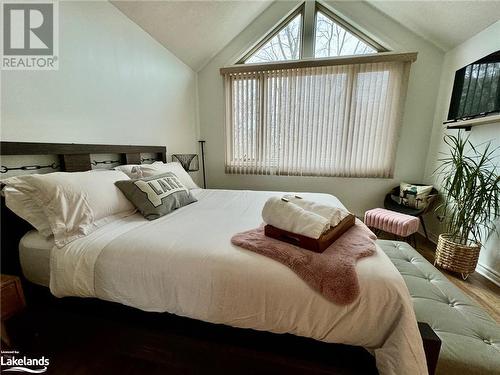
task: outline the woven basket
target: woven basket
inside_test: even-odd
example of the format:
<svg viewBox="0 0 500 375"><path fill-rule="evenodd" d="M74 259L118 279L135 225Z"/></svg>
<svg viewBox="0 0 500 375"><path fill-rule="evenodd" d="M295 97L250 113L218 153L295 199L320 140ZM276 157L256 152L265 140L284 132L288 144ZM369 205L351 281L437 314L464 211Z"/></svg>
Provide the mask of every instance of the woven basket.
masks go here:
<svg viewBox="0 0 500 375"><path fill-rule="evenodd" d="M451 240L449 235L442 234L439 235L434 264L444 269L454 272L461 273L464 280L475 270L478 261L481 245L480 243L471 244L471 246L456 243Z"/></svg>

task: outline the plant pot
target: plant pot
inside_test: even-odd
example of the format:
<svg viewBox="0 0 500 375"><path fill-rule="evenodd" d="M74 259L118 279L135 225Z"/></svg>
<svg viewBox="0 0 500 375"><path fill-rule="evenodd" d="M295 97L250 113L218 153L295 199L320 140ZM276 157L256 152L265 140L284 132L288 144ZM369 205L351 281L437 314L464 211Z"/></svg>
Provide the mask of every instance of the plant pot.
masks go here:
<svg viewBox="0 0 500 375"><path fill-rule="evenodd" d="M440 234L436 251L434 264L444 269L461 274L464 280L472 273L474 272L477 264L481 247L481 243L472 243L468 245L457 243L452 240L450 235L444 234Z"/></svg>

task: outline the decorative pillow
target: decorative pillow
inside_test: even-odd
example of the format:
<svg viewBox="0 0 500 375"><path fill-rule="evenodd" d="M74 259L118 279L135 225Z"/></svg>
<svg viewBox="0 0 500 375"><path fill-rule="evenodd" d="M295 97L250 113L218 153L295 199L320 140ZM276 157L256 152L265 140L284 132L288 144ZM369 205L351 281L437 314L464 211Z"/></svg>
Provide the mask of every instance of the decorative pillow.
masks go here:
<svg viewBox="0 0 500 375"><path fill-rule="evenodd" d="M174 173L179 179L182 184L189 189L194 189L198 187L189 174L184 169L180 163L176 162L165 163L161 162L157 162L150 164L144 164L139 166L142 172L142 177L147 177L165 173L170 172Z"/></svg>
<svg viewBox="0 0 500 375"><path fill-rule="evenodd" d="M112 169L125 173L129 178L133 179L137 179L143 177L142 172L140 168L140 165L134 164L128 164L126 165L121 165L114 168Z"/></svg>
<svg viewBox="0 0 500 375"><path fill-rule="evenodd" d="M422 186L414 185L402 182L400 185L400 204L413 208L418 209L423 209L428 205L427 198L433 188L433 185L426 186Z"/></svg>
<svg viewBox="0 0 500 375"><path fill-rule="evenodd" d="M165 215L181 207L197 201L186 187L181 182L179 178L171 172L161 174L134 180L116 181L116 185L144 216L147 220L153 220Z"/></svg>
<svg viewBox="0 0 500 375"><path fill-rule="evenodd" d="M135 209L113 182L129 178L120 171L105 170L107 171L67 172L58 172L46 174L36 174L12 177L1 182L27 195L37 205L42 208L53 233L56 246L61 247L76 239L87 235L106 224L134 213Z"/></svg>
<svg viewBox="0 0 500 375"><path fill-rule="evenodd" d="M29 223L43 236L47 238L53 235L52 231L48 222L48 220L42 208L32 199L27 195L20 191L11 187L7 186L1 191L5 198L5 203L8 208L18 216Z"/></svg>

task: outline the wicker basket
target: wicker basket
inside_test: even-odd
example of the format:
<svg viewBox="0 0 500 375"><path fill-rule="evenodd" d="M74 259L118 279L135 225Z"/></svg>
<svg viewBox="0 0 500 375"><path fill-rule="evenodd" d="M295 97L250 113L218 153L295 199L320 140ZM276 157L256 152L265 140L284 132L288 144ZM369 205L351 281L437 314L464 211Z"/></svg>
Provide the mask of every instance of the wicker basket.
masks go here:
<svg viewBox="0 0 500 375"><path fill-rule="evenodd" d="M469 246L453 242L450 238L450 236L445 234L439 235L434 264L444 269L454 272L461 273L463 279L465 280L475 269L478 261L481 245L480 243L476 243Z"/></svg>

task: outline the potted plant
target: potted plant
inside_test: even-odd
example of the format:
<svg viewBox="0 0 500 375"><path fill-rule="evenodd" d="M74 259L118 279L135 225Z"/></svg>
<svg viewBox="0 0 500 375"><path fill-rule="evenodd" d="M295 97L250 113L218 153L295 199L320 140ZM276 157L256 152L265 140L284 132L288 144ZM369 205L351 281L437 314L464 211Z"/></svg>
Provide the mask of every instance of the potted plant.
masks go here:
<svg viewBox="0 0 500 375"><path fill-rule="evenodd" d="M443 197L442 203L436 209L444 220L445 233L439 235L435 261L435 265L451 271L461 273L464 280L474 271L478 261L482 240L487 238L495 229L495 222L500 214L499 194L500 190L500 178L498 174L498 148L491 149L491 141L479 147L475 146L469 141L469 137L463 138L459 131L458 136L446 135L443 140L449 147L449 154L443 158L438 160L440 164L435 172L442 183L441 190Z"/></svg>

